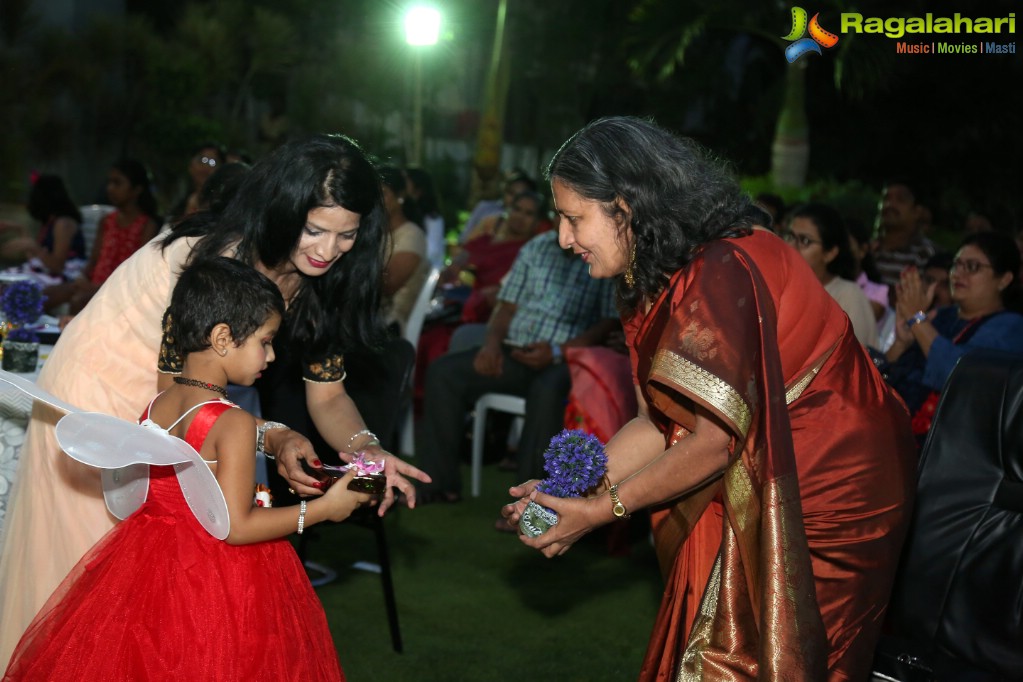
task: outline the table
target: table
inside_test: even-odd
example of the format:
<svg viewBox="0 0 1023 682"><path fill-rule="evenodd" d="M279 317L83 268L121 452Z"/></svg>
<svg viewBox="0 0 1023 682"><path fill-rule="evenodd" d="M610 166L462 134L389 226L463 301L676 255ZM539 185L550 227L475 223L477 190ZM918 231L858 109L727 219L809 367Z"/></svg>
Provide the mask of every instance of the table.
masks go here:
<svg viewBox="0 0 1023 682"><path fill-rule="evenodd" d="M19 455L32 409L32 398L9 384L0 382L0 541L2 541L4 520L8 504L8 500L17 472ZM38 376L39 370L53 347L48 345L41 345L36 372L19 375L34 381Z"/></svg>

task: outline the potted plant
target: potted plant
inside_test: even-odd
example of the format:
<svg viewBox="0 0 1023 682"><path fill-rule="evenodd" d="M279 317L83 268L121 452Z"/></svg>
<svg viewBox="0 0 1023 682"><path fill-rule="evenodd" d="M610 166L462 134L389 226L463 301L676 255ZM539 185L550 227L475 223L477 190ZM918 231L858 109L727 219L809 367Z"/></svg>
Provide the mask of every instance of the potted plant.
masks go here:
<svg viewBox="0 0 1023 682"><path fill-rule="evenodd" d="M0 299L0 308L9 328L2 345L2 368L7 371L27 373L35 372L38 359L39 337L27 325L36 321L41 316L45 299L38 284L31 280L21 280L6 286Z"/></svg>

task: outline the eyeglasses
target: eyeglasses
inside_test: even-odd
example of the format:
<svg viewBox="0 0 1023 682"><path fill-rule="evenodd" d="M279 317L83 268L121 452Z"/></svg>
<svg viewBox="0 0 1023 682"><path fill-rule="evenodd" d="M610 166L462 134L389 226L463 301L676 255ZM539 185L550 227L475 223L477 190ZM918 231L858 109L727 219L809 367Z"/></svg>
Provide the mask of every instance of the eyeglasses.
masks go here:
<svg viewBox="0 0 1023 682"><path fill-rule="evenodd" d="M795 233L789 229L781 233L782 238L787 242L796 246L799 248L807 248L814 244L822 244L821 240L815 240L804 234Z"/></svg>
<svg viewBox="0 0 1023 682"><path fill-rule="evenodd" d="M973 260L955 259L952 263L950 270L960 270L971 275L978 273L983 268L994 268L991 264Z"/></svg>
<svg viewBox="0 0 1023 682"><path fill-rule="evenodd" d="M216 159L208 156L203 156L199 157L196 157L196 159L200 164L208 166L212 168L216 167L218 163Z"/></svg>

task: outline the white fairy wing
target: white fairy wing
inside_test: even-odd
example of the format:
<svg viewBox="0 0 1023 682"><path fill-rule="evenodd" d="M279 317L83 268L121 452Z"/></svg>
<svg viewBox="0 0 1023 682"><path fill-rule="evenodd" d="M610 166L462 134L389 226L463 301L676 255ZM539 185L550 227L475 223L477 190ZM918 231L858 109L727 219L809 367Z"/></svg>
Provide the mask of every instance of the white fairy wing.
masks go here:
<svg viewBox="0 0 1023 682"><path fill-rule="evenodd" d="M227 537L230 527L226 501L213 473L189 444L156 426L145 426L107 415L83 412L65 415L57 424L56 437L63 450L73 459L103 470L104 496L111 513L122 519L136 510L145 500L148 489L148 465L173 465L184 497L196 518L212 536L222 540Z"/></svg>
<svg viewBox="0 0 1023 682"><path fill-rule="evenodd" d="M0 379L20 389L36 399L68 412L56 425L56 437L62 449L75 460L101 469L105 501L112 514L121 520L134 512L147 498L150 465L174 466L182 493L195 517L212 536L222 540L228 536L230 524L226 501L213 473L189 444L155 425L147 427L108 415L85 412L54 397L22 378L0 370Z"/></svg>

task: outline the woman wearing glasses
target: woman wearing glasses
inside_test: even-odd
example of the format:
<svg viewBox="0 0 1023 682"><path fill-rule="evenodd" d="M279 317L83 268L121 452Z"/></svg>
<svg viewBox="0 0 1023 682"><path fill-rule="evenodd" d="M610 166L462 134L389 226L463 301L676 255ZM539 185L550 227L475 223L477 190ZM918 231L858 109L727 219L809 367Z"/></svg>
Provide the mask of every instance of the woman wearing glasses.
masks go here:
<svg viewBox="0 0 1023 682"><path fill-rule="evenodd" d="M788 228L781 234L799 253L810 266L819 281L849 317L856 337L861 344L873 348L878 348L878 328L871 304L859 286L853 281L855 265L849 235L838 212L829 206L822 204L806 204L795 209L790 218Z"/></svg>
<svg viewBox="0 0 1023 682"><path fill-rule="evenodd" d="M179 200L167 217L167 222L174 223L200 210L201 206L200 194L206 181L217 169L223 165L225 155L223 149L217 142L206 142L195 147L189 161L188 169L189 181L188 193Z"/></svg>
<svg viewBox="0 0 1023 682"><path fill-rule="evenodd" d="M929 428L941 389L959 358L974 349L982 348L1023 353L1023 315L1019 314L1020 285L1016 275L1020 269L1020 253L1012 239L1000 233L984 232L971 235L962 242L952 263L949 279L952 305L929 312L937 285L924 283L920 272L913 268L904 271L896 288L897 338L885 355L890 365L886 374L889 381L903 397L913 416L913 429L920 443Z"/></svg>

